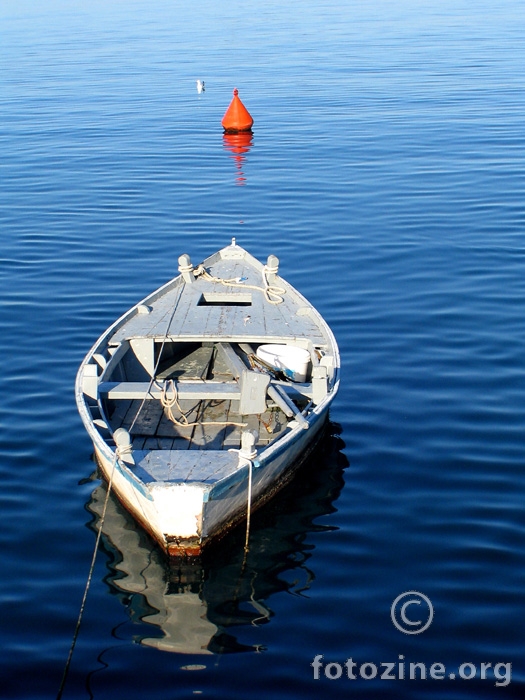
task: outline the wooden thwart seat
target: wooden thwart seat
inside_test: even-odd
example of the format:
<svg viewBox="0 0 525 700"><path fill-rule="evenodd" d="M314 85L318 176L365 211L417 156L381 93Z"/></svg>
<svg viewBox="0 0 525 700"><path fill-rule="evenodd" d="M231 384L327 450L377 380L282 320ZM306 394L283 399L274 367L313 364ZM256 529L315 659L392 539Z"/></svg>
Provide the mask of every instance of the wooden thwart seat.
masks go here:
<svg viewBox="0 0 525 700"><path fill-rule="evenodd" d="M175 383L178 398L182 399L203 400L240 400L241 392L238 383L234 381L221 382L210 380L202 381L181 381ZM155 399L160 400L162 395L162 388L155 384L150 387L150 382L101 382L98 388L99 397L117 400ZM292 399L297 399L301 397L310 398L312 393L310 385L295 385L285 382L278 382L272 381L270 386L277 386Z"/></svg>
<svg viewBox="0 0 525 700"><path fill-rule="evenodd" d="M240 400L241 393L237 382L219 382L207 380L200 381L186 381L176 382L177 396L181 399L201 400L205 399L214 400ZM99 394L109 399L141 399L145 398L161 400L162 388L155 384L150 386L150 382L104 382L99 385Z"/></svg>

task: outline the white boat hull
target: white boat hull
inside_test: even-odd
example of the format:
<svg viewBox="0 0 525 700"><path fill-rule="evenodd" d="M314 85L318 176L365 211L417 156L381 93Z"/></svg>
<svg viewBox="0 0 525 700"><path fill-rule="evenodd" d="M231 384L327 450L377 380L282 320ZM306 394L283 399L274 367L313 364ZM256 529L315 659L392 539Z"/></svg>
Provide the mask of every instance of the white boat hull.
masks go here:
<svg viewBox="0 0 525 700"><path fill-rule="evenodd" d="M244 465L229 483L222 483L214 489L207 490L200 484L166 483L144 486L127 466L112 456L95 450L95 457L104 477L124 506L169 556L197 556L210 541L220 538L245 518L249 507L252 512L272 498L275 493L290 480L314 448L322 435L327 416L326 410L312 424L307 432L301 429L281 450L262 465L252 466L252 485L251 500L248 504L249 464Z"/></svg>

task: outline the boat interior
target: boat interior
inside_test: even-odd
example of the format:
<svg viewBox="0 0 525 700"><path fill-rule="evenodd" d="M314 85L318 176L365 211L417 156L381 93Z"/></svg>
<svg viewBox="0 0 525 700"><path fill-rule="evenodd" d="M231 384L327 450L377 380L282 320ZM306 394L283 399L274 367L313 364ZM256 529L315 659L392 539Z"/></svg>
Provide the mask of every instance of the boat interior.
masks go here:
<svg viewBox="0 0 525 700"><path fill-rule="evenodd" d="M265 446L277 439L289 428L306 421L303 413L327 394L330 377L330 358L322 347L308 347L311 359L304 382L291 381L283 374L257 357L258 343L226 342L222 340L205 342L185 342L145 338L126 341L110 348L108 356L93 355L97 364L96 391L87 389L86 393L98 399L96 406L91 403L92 411L99 411L99 419L95 421L102 431L109 426L106 436L107 441L118 428L123 428L130 434L133 450L224 450L239 448L243 431L249 430L256 435L255 446Z"/></svg>

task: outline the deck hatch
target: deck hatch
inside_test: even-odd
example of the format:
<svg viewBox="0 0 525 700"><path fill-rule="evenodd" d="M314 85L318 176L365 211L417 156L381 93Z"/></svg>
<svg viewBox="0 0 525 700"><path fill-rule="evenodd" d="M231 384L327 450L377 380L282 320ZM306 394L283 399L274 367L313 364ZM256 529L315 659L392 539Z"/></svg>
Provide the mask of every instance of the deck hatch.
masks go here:
<svg viewBox="0 0 525 700"><path fill-rule="evenodd" d="M252 306L252 295L249 293L202 293L197 305L202 306Z"/></svg>

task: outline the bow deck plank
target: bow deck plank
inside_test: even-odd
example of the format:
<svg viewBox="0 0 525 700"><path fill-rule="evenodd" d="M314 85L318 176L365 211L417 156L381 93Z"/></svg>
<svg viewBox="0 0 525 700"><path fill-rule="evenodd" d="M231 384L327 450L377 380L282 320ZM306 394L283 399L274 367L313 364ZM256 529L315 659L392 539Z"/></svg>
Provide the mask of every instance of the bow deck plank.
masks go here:
<svg viewBox="0 0 525 700"><path fill-rule="evenodd" d="M191 284L176 283L156 304L150 315L139 314L127 321L125 329L117 330L113 340L119 342L130 337L168 337L172 339L213 338L217 336L255 341L260 338L279 340L309 337L313 343L323 344L327 341L322 334L318 325L308 314L302 315L296 313L305 303L292 289L283 295L283 302L277 305L267 303L263 291L259 289L249 289L249 285L263 288L262 278L252 267L241 262L231 265L232 261L220 260L210 270L211 274L222 279L237 278L246 278L245 282L235 287L230 287L198 278ZM206 296L216 294L225 299L230 298L233 304L240 294L251 297L251 306L219 305L199 305Z"/></svg>
<svg viewBox="0 0 525 700"><path fill-rule="evenodd" d="M238 470L238 457L236 453L222 452L210 452L206 451L194 452L165 451L161 452L136 451L137 464L131 469L147 483L154 482L189 482L214 483Z"/></svg>

